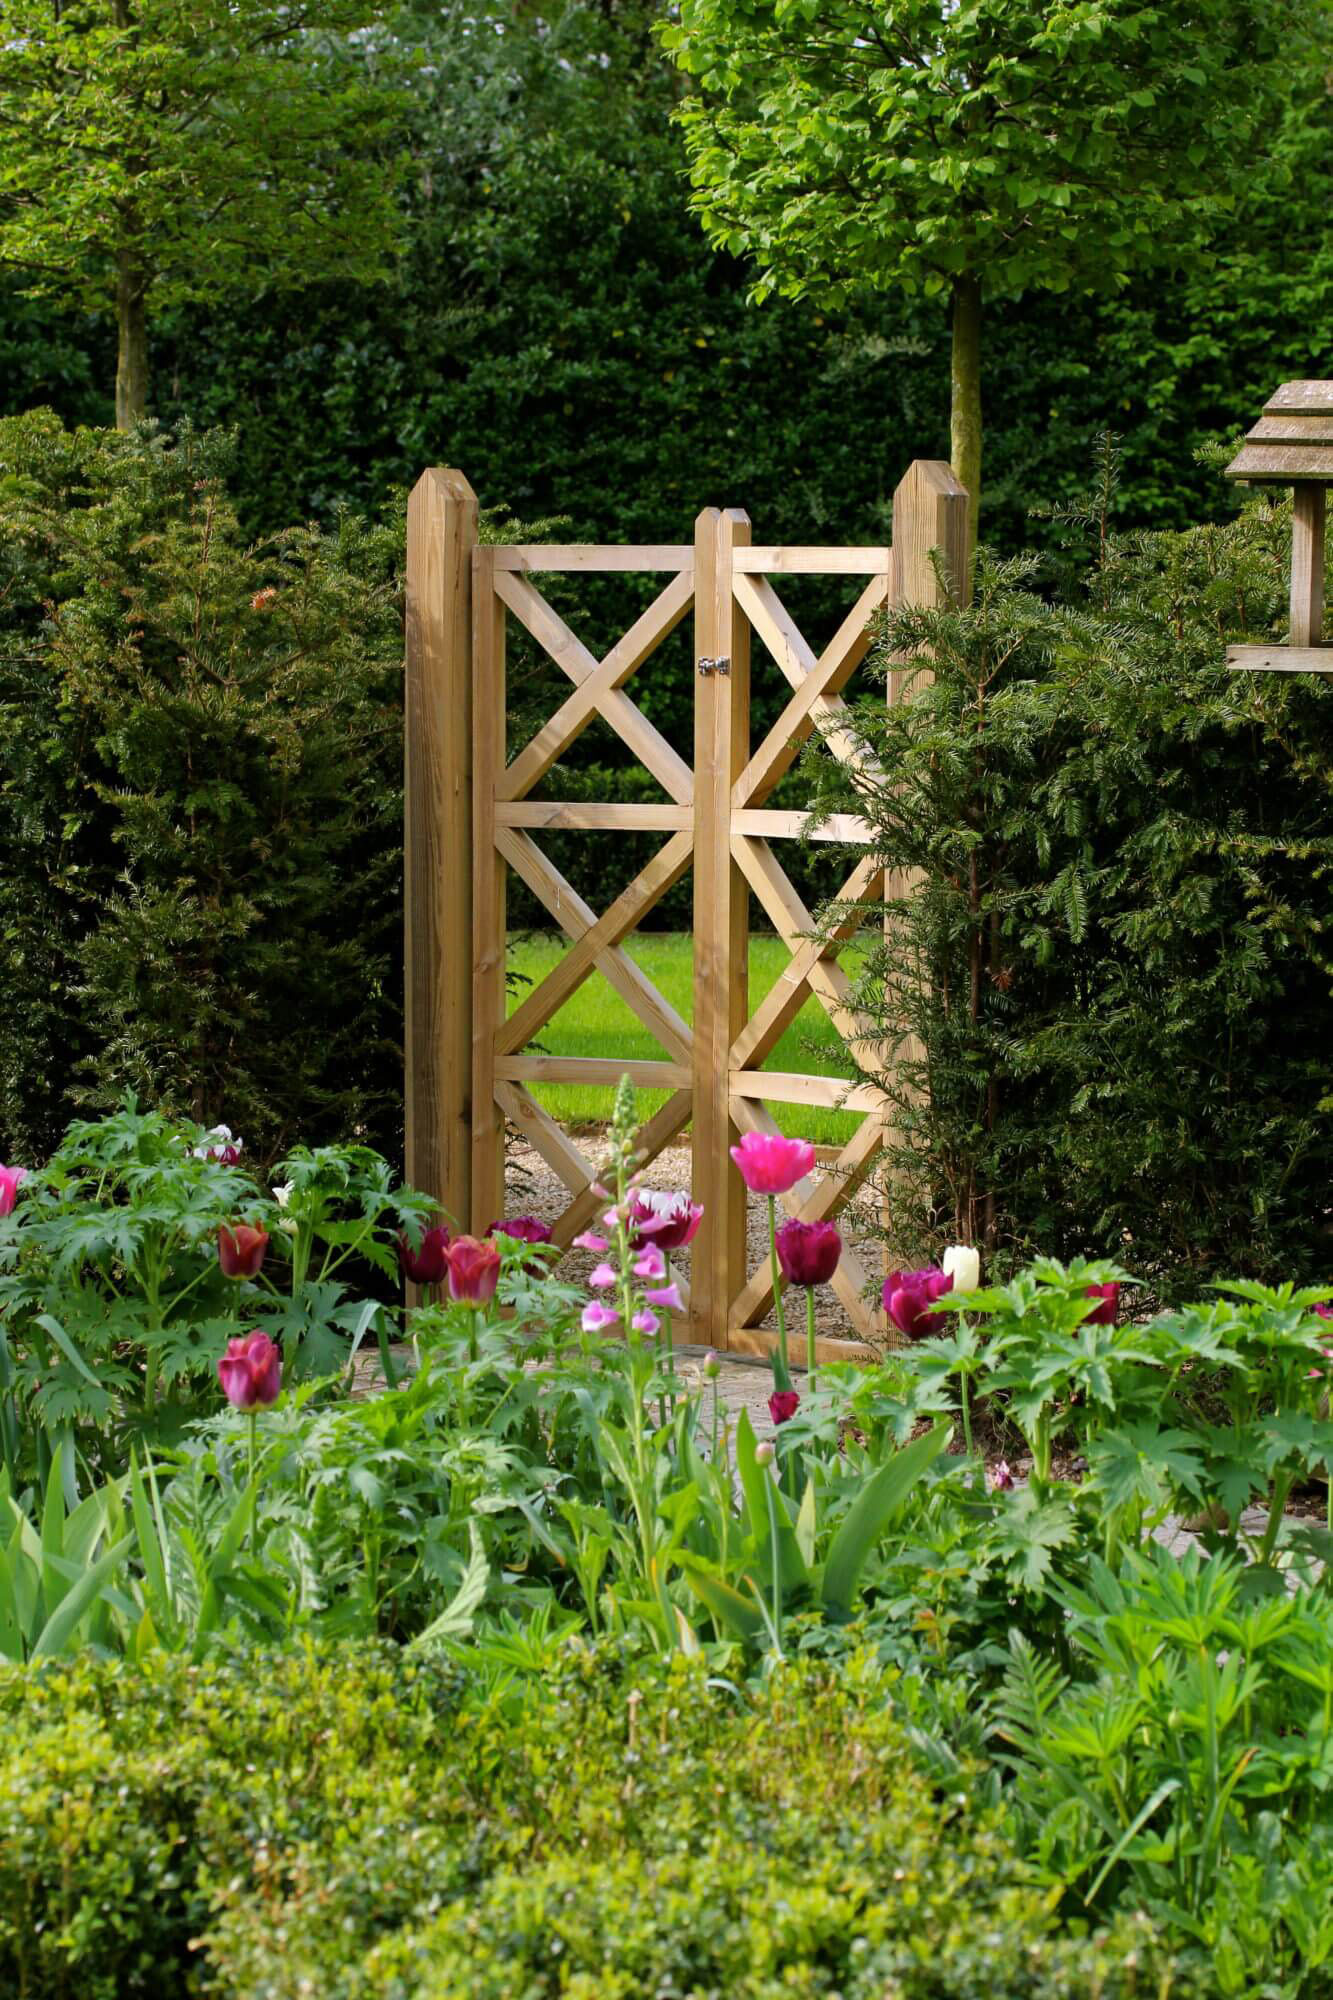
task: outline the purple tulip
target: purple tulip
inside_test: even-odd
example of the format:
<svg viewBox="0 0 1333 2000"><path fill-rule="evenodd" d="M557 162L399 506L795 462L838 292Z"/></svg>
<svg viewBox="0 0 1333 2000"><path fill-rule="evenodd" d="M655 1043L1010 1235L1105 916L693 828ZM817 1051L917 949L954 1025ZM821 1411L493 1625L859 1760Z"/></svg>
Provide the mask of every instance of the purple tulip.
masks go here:
<svg viewBox="0 0 1333 2000"><path fill-rule="evenodd" d="M502 1234L516 1240L530 1244L542 1244L550 1242L553 1236L552 1226L532 1216L523 1216L510 1219L491 1222L486 1234L493 1239L496 1234Z"/></svg>
<svg viewBox="0 0 1333 2000"><path fill-rule="evenodd" d="M775 1391L768 1400L768 1406L772 1422L776 1427L786 1422L795 1414L800 1402L800 1395L795 1390Z"/></svg>
<svg viewBox="0 0 1333 2000"><path fill-rule="evenodd" d="M806 1288L829 1282L837 1269L842 1249L842 1239L836 1227L828 1221L806 1222L791 1218L779 1228L776 1235L777 1254L782 1272L789 1283Z"/></svg>
<svg viewBox="0 0 1333 2000"><path fill-rule="evenodd" d="M952 1278L933 1266L916 1271L891 1273L882 1286L882 1304L893 1325L910 1339L928 1337L939 1329L939 1318L930 1309L937 1300L952 1289Z"/></svg>
<svg viewBox="0 0 1333 2000"><path fill-rule="evenodd" d="M397 1245L400 1268L404 1277L413 1284L424 1286L438 1285L444 1278L447 1270L446 1253L451 1239L449 1230L441 1225L424 1230L419 1248L414 1250L406 1234L400 1234Z"/></svg>
<svg viewBox="0 0 1333 2000"><path fill-rule="evenodd" d="M260 1405L271 1405L277 1398L281 1389L281 1357L279 1349L265 1333L256 1329L248 1335L229 1340L226 1353L216 1364L219 1382L229 1402L237 1409L248 1411Z"/></svg>

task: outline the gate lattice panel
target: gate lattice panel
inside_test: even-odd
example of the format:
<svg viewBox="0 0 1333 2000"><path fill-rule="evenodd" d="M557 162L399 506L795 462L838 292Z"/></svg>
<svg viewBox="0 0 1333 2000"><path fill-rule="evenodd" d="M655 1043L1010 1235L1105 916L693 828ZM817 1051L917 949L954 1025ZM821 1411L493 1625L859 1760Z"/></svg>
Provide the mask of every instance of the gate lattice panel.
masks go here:
<svg viewBox="0 0 1333 2000"><path fill-rule="evenodd" d="M818 1000L851 1051L865 1047L868 1025L854 1015L838 950L858 928L852 917L832 940L812 940L813 919L778 858L781 843L807 831L808 813L772 810L765 803L813 731L845 762L862 757L842 698L887 603L935 601L934 549L958 579L966 573L967 498L945 465L917 461L894 495L894 548L757 547L744 513L704 510L692 545L638 547L478 546L475 497L459 473L426 473L414 493L409 521L407 721L407 1145L409 1177L478 1230L504 1211L504 1127L518 1129L569 1190L555 1239L565 1246L596 1214L595 1166L537 1101L530 1086L543 1081L615 1084L623 1074L668 1096L638 1134L646 1165L691 1124L694 1191L706 1214L692 1251L691 1337L705 1344L766 1352L773 1338L760 1324L773 1302L767 1261L747 1267L745 1191L726 1150L742 1131L777 1131L770 1103L834 1106L863 1114L860 1128L844 1147L821 1149L819 1170L784 1198L788 1212L807 1220L836 1214L865 1175L884 1139L887 1105L873 1083L768 1070L763 1065L808 998ZM583 981L602 975L665 1052L659 1060L564 1058L531 1052L531 1044ZM533 800L531 794L595 717L655 779L669 802L639 805ZM664 580L649 606L598 660L538 587L543 573L658 572ZM662 845L603 912L592 909L541 846L542 831L582 829L660 833ZM625 940L691 867L694 875L694 1009L687 1023L624 949ZM692 769L626 692L634 674L693 611L695 727ZM513 619L571 682L570 694L514 758L506 760L505 639ZM562 959L509 1015L506 991L506 874L514 871L569 941ZM817 656L784 605L777 584L787 575L845 576L856 595L834 636ZM753 1013L748 1004L748 899L752 893L787 949L790 963ZM749 728L753 640L791 687L784 710L756 747ZM833 1285L862 1343L881 1331L867 1272L848 1249ZM848 904L874 902L883 884L869 856L854 867L839 895ZM840 815L815 832L849 846L868 837L861 822ZM824 1341L827 1354L846 1353L861 1343Z"/></svg>

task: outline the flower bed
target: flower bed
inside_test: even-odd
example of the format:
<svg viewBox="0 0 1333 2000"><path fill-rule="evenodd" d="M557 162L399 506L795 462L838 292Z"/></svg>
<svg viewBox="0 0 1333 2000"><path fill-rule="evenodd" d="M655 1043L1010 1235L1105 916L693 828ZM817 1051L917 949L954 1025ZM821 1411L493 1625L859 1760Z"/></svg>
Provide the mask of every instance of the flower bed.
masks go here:
<svg viewBox="0 0 1333 2000"><path fill-rule="evenodd" d="M905 1343L881 1367L798 1369L803 1321L836 1249L828 1231L772 1230L782 1324L766 1438L675 1365L673 1259L699 1221L690 1201L634 1182L625 1090L588 1290L560 1283L541 1226L521 1217L460 1238L363 1149L296 1150L261 1183L236 1139L137 1111L76 1128L44 1170L0 1175L0 1645L8 1742L0 1852L0 1963L23 1994L586 1994L1274 1993L1315 2000L1333 1953L1333 1843L1325 1809L1333 1698L1329 1527L1289 1515L1291 1495L1333 1465L1323 1288L1225 1286L1206 1302L1136 1322L1129 1275L1110 1264L1039 1261L1004 1287L982 1288L975 1253L958 1245L942 1271L894 1273L884 1302ZM800 1141L738 1148L738 1167L762 1194L803 1169ZM347 1394L366 1343L379 1345L385 1393ZM1178 1557L1159 1538L1188 1514L1197 1543ZM415 1365L399 1377L391 1337L405 1332ZM432 1295L404 1317L401 1275Z"/></svg>

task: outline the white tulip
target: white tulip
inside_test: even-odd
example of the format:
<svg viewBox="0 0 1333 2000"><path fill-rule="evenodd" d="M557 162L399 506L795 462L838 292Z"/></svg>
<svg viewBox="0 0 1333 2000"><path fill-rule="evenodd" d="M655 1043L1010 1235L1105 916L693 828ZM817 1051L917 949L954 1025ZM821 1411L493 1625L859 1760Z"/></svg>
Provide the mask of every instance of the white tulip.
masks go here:
<svg viewBox="0 0 1333 2000"><path fill-rule="evenodd" d="M286 1208L294 1189L294 1183L290 1182L274 1186L272 1190L273 1196L279 1207Z"/></svg>
<svg viewBox="0 0 1333 2000"><path fill-rule="evenodd" d="M946 1248L941 1261L941 1267L944 1273L952 1278L952 1291L957 1294L971 1294L980 1287L980 1255L975 1247L960 1244Z"/></svg>

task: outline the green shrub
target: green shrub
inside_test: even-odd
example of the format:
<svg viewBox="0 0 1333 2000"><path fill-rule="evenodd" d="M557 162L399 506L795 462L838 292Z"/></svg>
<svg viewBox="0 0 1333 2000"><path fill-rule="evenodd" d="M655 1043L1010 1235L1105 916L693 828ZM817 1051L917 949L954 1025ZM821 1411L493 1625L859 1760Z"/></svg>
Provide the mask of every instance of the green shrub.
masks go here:
<svg viewBox="0 0 1333 2000"><path fill-rule="evenodd" d="M1114 1256L1177 1297L1211 1275L1317 1278L1333 1149L1325 1052L1333 1020L1324 877L1331 860L1326 686L1312 677L1249 676L1225 670L1228 641L1285 635L1287 508L1262 502L1225 526L1115 540L1054 605L1035 589L1035 559L1001 565L983 556L969 609L892 615L885 649L929 652L935 680L890 714L867 700L858 717L886 777L854 788L820 756L804 766L825 803L865 812L885 863L925 883L896 907L892 950L870 955L858 997L901 1060L884 1081L902 1105L901 1143L892 1151L898 1256L909 1262L960 1236L1013 1263L1033 1254Z"/></svg>
<svg viewBox="0 0 1333 2000"><path fill-rule="evenodd" d="M10 1027L0 1059L0 1136L9 1157L41 1157L77 1106L113 1103L126 1087L207 1125L224 1118L262 1155L292 1141L373 1129L397 1151L400 1028L397 980L401 809L399 521L373 528L345 514L327 531L302 527L250 546L225 496L228 450L220 438L64 431L49 412L0 422L0 956Z"/></svg>
<svg viewBox="0 0 1333 2000"><path fill-rule="evenodd" d="M1146 1924L1092 1941L1054 1936L1044 1899L990 1820L956 1790L940 1798L914 1769L884 1681L853 1663L840 1679L813 1667L786 1668L743 1698L686 1661L626 1676L620 1647L568 1650L555 1672L511 1695L384 1649L267 1656L201 1670L172 1665L149 1677L90 1662L73 1672L0 1680L0 1971L23 2000L98 2000L144 1992L163 2000L197 1991L239 2000L445 2000L445 1996L735 1995L764 2000L799 1992L838 1992L847 2000L1008 2000L1181 1991L1149 1974L1156 1953Z"/></svg>

